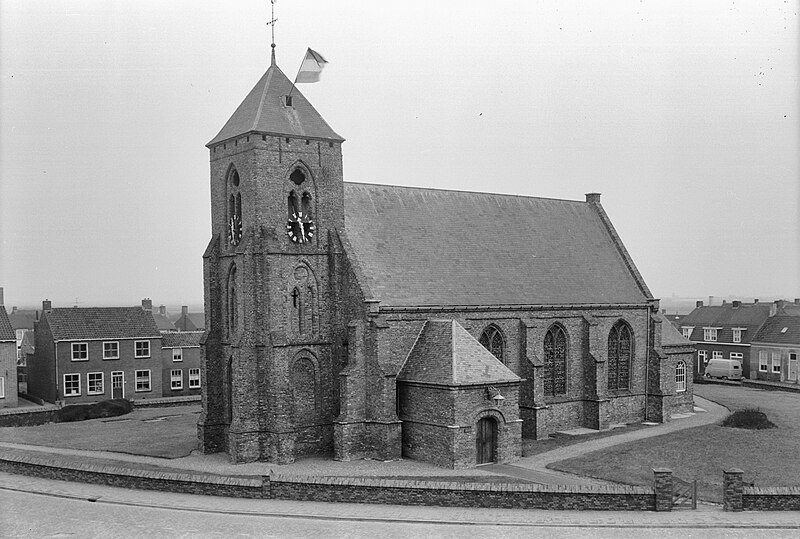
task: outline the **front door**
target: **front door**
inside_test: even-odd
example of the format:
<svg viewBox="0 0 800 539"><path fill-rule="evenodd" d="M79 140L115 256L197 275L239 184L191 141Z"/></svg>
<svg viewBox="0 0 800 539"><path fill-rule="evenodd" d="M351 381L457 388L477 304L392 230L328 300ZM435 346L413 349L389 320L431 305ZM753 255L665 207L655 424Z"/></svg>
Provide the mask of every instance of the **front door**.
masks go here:
<svg viewBox="0 0 800 539"><path fill-rule="evenodd" d="M124 371L115 371L111 373L112 395L112 399L119 399L124 398Z"/></svg>
<svg viewBox="0 0 800 539"><path fill-rule="evenodd" d="M496 451L497 427L497 422L492 417L486 417L479 420L477 424L476 443L476 464L482 464L493 463L496 459L495 453Z"/></svg>
<svg viewBox="0 0 800 539"><path fill-rule="evenodd" d="M788 372L788 380L793 381L797 381L797 366L798 362L796 353L789 353Z"/></svg>

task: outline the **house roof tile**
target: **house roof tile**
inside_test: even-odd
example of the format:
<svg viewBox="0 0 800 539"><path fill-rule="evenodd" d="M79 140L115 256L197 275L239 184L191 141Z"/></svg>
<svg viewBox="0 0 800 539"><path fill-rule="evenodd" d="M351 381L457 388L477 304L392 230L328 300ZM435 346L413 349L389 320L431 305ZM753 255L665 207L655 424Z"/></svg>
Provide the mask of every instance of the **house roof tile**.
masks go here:
<svg viewBox="0 0 800 539"><path fill-rule="evenodd" d="M0 341L16 341L16 335L14 329L13 329L7 313L5 309L0 306Z"/></svg>
<svg viewBox="0 0 800 539"><path fill-rule="evenodd" d="M204 331L184 331L180 332L162 333L162 348L183 348L200 347L200 341L203 335Z"/></svg>
<svg viewBox="0 0 800 539"><path fill-rule="evenodd" d="M618 303L644 303L647 298L595 208L586 202L469 192L350 183L345 183L345 201L347 237L373 296L385 306Z"/></svg>
<svg viewBox="0 0 800 539"><path fill-rule="evenodd" d="M161 336L151 313L139 307L98 307L74 308L55 308L43 314L43 319L46 319L55 340L104 339L149 338L157 338Z"/></svg>
<svg viewBox="0 0 800 539"><path fill-rule="evenodd" d="M765 303L744 303L735 308L731 302L720 305L698 307L680 321L682 327L694 327L692 334L692 341L703 341L703 327L711 327L722 328L717 334L717 342L733 342L733 328L742 328L746 330L741 333L741 343L749 343L759 328L769 316L770 310L770 305Z"/></svg>
<svg viewBox="0 0 800 539"><path fill-rule="evenodd" d="M768 318L767 320L759 330L751 342L756 342L779 344L792 344L800 346L800 316L790 315L779 315Z"/></svg>
<svg viewBox="0 0 800 539"><path fill-rule="evenodd" d="M399 375L397 380L439 384L454 386L521 381L521 379L496 358L457 322L453 320L429 320L425 324Z"/></svg>

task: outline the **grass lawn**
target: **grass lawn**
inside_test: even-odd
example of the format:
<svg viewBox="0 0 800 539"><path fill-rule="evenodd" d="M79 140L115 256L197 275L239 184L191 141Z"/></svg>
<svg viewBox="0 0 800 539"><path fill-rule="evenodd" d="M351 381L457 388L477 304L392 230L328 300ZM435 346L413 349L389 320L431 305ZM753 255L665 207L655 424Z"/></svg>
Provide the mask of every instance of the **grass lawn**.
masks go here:
<svg viewBox="0 0 800 539"><path fill-rule="evenodd" d="M705 500L722 502L722 471L726 468L739 468L744 470L744 480L759 486L800 486L800 394L729 386L697 384L694 389L696 394L725 406L732 410L758 407L778 428L758 431L722 427L718 425L701 426L624 444L555 463L548 467L558 470L633 485L652 485L653 477L652 468L665 467L672 469L676 477L686 480L698 479L698 496Z"/></svg>
<svg viewBox="0 0 800 539"><path fill-rule="evenodd" d="M141 408L122 416L67 423L54 423L30 427L0 427L0 441L5 442L83 450L106 451L167 458L176 458L189 455L197 446L197 434L196 426L200 409L200 405L189 405L161 408Z"/></svg>

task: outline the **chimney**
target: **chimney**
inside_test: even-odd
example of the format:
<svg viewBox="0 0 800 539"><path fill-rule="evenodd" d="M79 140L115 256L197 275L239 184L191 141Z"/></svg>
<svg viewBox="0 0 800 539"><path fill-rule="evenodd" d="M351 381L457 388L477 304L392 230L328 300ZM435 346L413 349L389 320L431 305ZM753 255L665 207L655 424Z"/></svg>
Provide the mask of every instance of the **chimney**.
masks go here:
<svg viewBox="0 0 800 539"><path fill-rule="evenodd" d="M740 308L741 304L741 301L737 300L734 300L732 303L734 309L736 309Z"/></svg>
<svg viewBox="0 0 800 539"><path fill-rule="evenodd" d="M0 306L3 306L4 304L4 291L3 287L0 287Z"/></svg>
<svg viewBox="0 0 800 539"><path fill-rule="evenodd" d="M722 305L726 305L727 304L727 300L725 299L722 300Z"/></svg>
<svg viewBox="0 0 800 539"><path fill-rule="evenodd" d="M783 310L785 306L786 303L785 300L780 299L782 300L776 300L775 303L777 307L778 310Z"/></svg>
<svg viewBox="0 0 800 539"><path fill-rule="evenodd" d="M800 298L794 298L794 305L800 305Z"/></svg>
<svg viewBox="0 0 800 539"><path fill-rule="evenodd" d="M708 299L708 306L711 306L713 304L714 296L709 296Z"/></svg>
<svg viewBox="0 0 800 539"><path fill-rule="evenodd" d="M42 303L42 311L44 312L48 312L52 310L52 303L49 299L45 299Z"/></svg>
<svg viewBox="0 0 800 539"><path fill-rule="evenodd" d="M585 195L587 204L588 203L590 203L599 204L601 195L600 193L588 193L586 194Z"/></svg>
<svg viewBox="0 0 800 539"><path fill-rule="evenodd" d="M10 314L15 314L17 312L18 308L17 306L13 306L12 309L12 313Z"/></svg>
<svg viewBox="0 0 800 539"><path fill-rule="evenodd" d="M165 316L166 316L166 308L164 305L160 305L158 311L160 315Z"/></svg>
<svg viewBox="0 0 800 539"><path fill-rule="evenodd" d="M753 304L754 302L754 305L759 303L759 299L757 298L755 298Z"/></svg>
<svg viewBox="0 0 800 539"><path fill-rule="evenodd" d="M141 303L142 305L142 309L146 311L152 312L153 307L151 298L144 298Z"/></svg>
<svg viewBox="0 0 800 539"><path fill-rule="evenodd" d="M188 315L188 306L182 306L181 309L181 315L184 316Z"/></svg>
<svg viewBox="0 0 800 539"><path fill-rule="evenodd" d="M696 308L699 308L704 306L704 302L702 300L698 300L697 302L696 300Z"/></svg>
<svg viewBox="0 0 800 539"><path fill-rule="evenodd" d="M778 309L777 301L773 302L775 303L770 304L769 318L770 317L772 317L776 315L777 313L777 307Z"/></svg>

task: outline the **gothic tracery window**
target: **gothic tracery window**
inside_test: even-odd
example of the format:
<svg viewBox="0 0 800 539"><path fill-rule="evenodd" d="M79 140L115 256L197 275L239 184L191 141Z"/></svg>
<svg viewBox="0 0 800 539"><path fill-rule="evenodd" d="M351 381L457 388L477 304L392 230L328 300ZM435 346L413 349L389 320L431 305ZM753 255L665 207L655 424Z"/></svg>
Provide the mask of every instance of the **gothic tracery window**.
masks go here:
<svg viewBox="0 0 800 539"><path fill-rule="evenodd" d="M567 349L566 334L561 326L555 325L549 329L545 336L544 343L544 392L545 396L553 396L566 394L566 367Z"/></svg>
<svg viewBox="0 0 800 539"><path fill-rule="evenodd" d="M480 343L501 362L504 362L504 339L502 333L498 327L490 324L482 333L479 339Z"/></svg>
<svg viewBox="0 0 800 539"><path fill-rule="evenodd" d="M241 239L243 222L242 211L242 196L239 190L240 186L240 179L238 171L231 165L227 178L227 187L230 194L228 202L227 223L226 221L227 235L227 240L230 245L237 245Z"/></svg>
<svg viewBox="0 0 800 539"><path fill-rule="evenodd" d="M628 324L623 321L619 321L612 329L609 335L608 342L608 390L617 390L628 389L630 385L630 372L633 356L633 343L632 332Z"/></svg>

